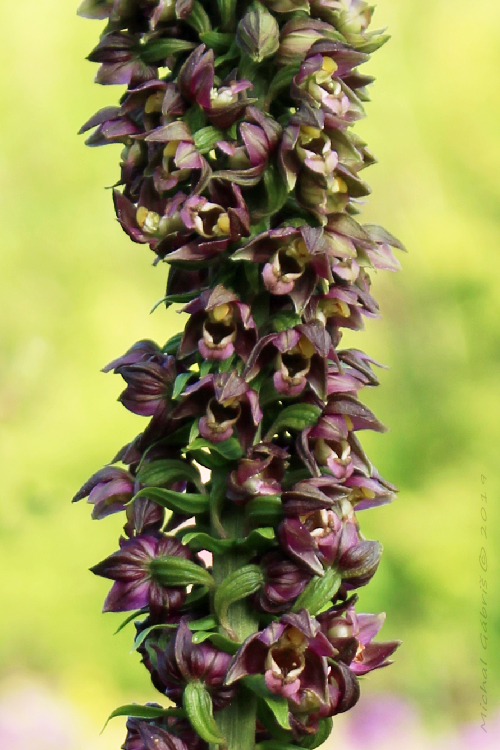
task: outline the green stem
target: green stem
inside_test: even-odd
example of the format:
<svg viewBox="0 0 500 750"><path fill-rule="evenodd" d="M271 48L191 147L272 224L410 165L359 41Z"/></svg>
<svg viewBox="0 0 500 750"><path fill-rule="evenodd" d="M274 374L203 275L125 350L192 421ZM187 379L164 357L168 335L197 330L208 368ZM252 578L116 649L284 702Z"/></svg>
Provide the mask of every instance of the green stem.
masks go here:
<svg viewBox="0 0 500 750"><path fill-rule="evenodd" d="M240 686L237 696L225 709L215 713L216 722L227 743L227 750L255 750L256 697L246 691ZM240 641L258 630L258 616L247 600L240 600L231 605L228 612L228 623ZM229 551L224 554L213 554L213 576L217 587L231 573L241 568L248 563L248 557L243 553ZM223 511L221 518L222 527L229 538L242 538L245 534L245 521L243 509L231 503ZM213 471L212 476L213 485L221 493L226 491L225 475ZM213 497L211 502L217 502L217 498ZM217 535L219 529L214 529ZM224 629L219 629L225 634Z"/></svg>

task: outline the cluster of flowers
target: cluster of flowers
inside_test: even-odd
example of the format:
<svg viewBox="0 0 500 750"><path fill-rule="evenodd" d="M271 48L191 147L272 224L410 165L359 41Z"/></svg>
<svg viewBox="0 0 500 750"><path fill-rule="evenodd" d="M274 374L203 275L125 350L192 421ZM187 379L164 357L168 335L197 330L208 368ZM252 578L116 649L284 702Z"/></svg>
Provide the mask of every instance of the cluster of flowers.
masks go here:
<svg viewBox="0 0 500 750"><path fill-rule="evenodd" d="M79 13L108 23L89 59L100 64L96 80L102 84L127 84L119 105L102 109L83 126L90 145L122 143L121 176L113 196L118 220L132 241L149 245L158 260L170 265L164 304L181 303L189 317L183 332L161 346L142 340L104 369L121 375L127 386L119 398L130 412L150 418L145 430L81 488L74 500L89 498L94 519L124 512L126 520L119 549L92 569L113 582L103 610L131 612L137 628L136 646L156 688L176 706L140 705L129 717L125 750L202 750L209 744L230 748L316 747L330 734L331 717L352 707L359 698L358 676L385 665L399 642L374 642L385 616L355 613L356 589L368 583L380 562L381 545L362 536L356 512L392 501L396 489L378 474L361 447L357 431L386 429L358 398L360 388L377 385L374 360L359 350L339 348L343 329L361 329L364 317L378 316L367 269L398 269L392 250L402 245L378 225L361 225L355 218L369 189L359 172L375 160L351 126L363 116L370 78L357 70L388 37L368 29L373 10L364 0L216 0L83 0Z"/></svg>

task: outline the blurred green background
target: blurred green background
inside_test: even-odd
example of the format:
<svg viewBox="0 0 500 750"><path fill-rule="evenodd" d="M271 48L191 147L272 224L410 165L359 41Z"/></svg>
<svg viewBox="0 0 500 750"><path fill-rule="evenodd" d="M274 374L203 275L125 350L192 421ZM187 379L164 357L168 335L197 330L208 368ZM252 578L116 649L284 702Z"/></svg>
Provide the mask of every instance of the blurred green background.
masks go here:
<svg viewBox="0 0 500 750"><path fill-rule="evenodd" d="M481 473L488 489L489 710L500 706L500 601L498 597L498 485L500 337L500 141L499 137L500 5L496 0L379 0L375 26L388 25L393 38L368 64L376 78L367 119L359 128L381 162L366 175L374 190L364 217L384 225L408 245L401 274L379 274L374 285L384 316L349 341L390 366L380 388L365 397L391 431L385 436L364 436L364 443L381 473L400 486L398 503L361 516L365 533L384 542L385 554L378 574L360 598L366 611L387 611L383 635L405 640L393 667L371 675L363 684L365 696L385 691L413 700L432 729L479 717L479 577ZM98 738L104 718L118 703L156 699L136 655L130 653L131 631L112 636L122 617L99 614L108 584L88 573L87 568L114 550L122 521L116 516L95 524L86 505L70 506L70 498L84 480L142 428L142 420L129 414L116 402L121 381L98 370L140 338L150 337L163 342L182 325L182 318L161 308L149 316L149 309L163 294L167 267L152 268L149 249L131 243L114 220L110 193L102 188L116 181L119 146L89 151L75 132L96 109L117 102L118 88L93 85L94 65L83 60L97 40L100 24L76 18L74 2L28 0L2 8L0 182L3 242L0 257L0 449L2 473L0 516L0 696L26 695L26 685L35 685L74 717L88 748L118 748L124 738L121 719Z"/></svg>

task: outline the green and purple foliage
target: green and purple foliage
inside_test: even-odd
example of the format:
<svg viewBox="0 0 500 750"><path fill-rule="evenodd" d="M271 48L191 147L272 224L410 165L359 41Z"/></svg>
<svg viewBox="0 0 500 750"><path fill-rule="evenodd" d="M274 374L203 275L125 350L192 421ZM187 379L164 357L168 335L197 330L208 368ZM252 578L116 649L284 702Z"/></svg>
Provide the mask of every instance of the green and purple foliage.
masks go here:
<svg viewBox="0 0 500 750"><path fill-rule="evenodd" d="M385 616L356 613L357 589L370 581L380 562L382 546L363 537L356 512L392 501L396 489L378 474L360 445L358 431L386 429L358 398L360 389L379 384L373 368L379 364L359 350L341 348L342 329L362 329L364 317L377 317L379 308L370 293L369 269L398 270L392 249L403 247L387 230L358 222L359 206L371 190L359 174L375 159L352 127L363 115L370 78L359 69L388 36L368 29L374 9L362 0L217 0L84 0L78 13L108 23L89 59L100 64L96 82L128 86L118 105L103 108L82 127L89 145L122 144L121 175L113 198L118 221L132 240L149 246L157 262L169 264L164 304L181 303L189 317L184 330L162 346L142 340L103 369L120 374L127 386L119 398L129 411L150 419L143 432L83 486L74 499L89 498L95 519L119 512L127 516L119 548L91 570L114 581L103 610L131 612L137 628L136 646L156 688L176 706L125 706L113 713L129 716L125 750L181 750L219 746L233 750L315 748L329 736L334 715L349 710L360 698L358 676L387 665L399 642L374 643Z"/></svg>

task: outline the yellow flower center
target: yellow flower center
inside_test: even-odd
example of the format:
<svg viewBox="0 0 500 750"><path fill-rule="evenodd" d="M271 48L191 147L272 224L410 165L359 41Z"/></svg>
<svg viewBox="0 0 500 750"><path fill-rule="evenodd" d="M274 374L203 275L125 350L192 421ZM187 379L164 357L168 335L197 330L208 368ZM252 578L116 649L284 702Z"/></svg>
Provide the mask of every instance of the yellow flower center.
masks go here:
<svg viewBox="0 0 500 750"><path fill-rule="evenodd" d="M225 303L215 307L214 309L210 311L210 315L212 319L216 322L221 322L230 316L231 312L231 306Z"/></svg>

